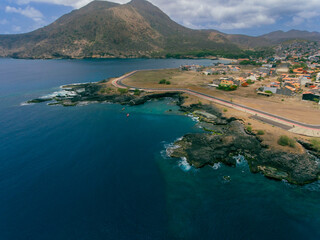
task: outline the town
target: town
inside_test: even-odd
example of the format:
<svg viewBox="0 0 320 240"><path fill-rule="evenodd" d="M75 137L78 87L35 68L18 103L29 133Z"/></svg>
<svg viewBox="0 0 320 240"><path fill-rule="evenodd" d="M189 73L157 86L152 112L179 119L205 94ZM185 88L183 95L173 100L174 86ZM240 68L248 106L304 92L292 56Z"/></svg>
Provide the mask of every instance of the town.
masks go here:
<svg viewBox="0 0 320 240"><path fill-rule="evenodd" d="M241 88L246 88L252 85L257 95L271 97L275 95L300 98L301 100L312 101L319 103L320 99L320 46L315 42L295 41L290 44L277 46L274 57L263 59L264 58L254 59L239 59L228 64L219 63L209 67L205 67L197 65L187 65L179 67L181 71L191 71L200 73L204 75L212 77L212 83L209 83L208 86L227 91L235 91Z"/></svg>

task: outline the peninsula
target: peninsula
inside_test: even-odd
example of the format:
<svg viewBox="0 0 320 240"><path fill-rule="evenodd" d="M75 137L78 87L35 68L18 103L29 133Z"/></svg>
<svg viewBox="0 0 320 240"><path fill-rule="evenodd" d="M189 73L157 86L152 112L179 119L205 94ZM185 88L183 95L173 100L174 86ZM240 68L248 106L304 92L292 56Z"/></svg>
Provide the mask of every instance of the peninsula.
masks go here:
<svg viewBox="0 0 320 240"><path fill-rule="evenodd" d="M153 99L171 98L179 105L182 112L193 116L199 119L199 125L205 132L194 134L187 134L180 140L175 143L175 147L167 150L171 157L185 157L189 164L196 168L200 168L220 162L230 166L236 166L236 157L242 154L248 162L250 169L254 174L259 172L272 179L285 180L291 183L303 185L320 179L319 159L320 155L320 128L319 124L320 114L318 105L311 101L301 101L297 97L262 95L257 90L265 83L261 79L255 83L245 84L236 91L226 91L219 85L214 85L214 79L224 77L221 81L226 82L226 75L237 75L231 72L213 75L207 73L213 67L187 66L181 66L180 69L170 69L139 71L134 71L117 78L104 80L100 82L64 86L61 91L53 97L33 99L29 103L47 102L51 105L73 106L89 102L109 102L127 105L138 105ZM239 67L239 74L253 70L255 66L241 66L234 63L223 66L228 68Z"/></svg>

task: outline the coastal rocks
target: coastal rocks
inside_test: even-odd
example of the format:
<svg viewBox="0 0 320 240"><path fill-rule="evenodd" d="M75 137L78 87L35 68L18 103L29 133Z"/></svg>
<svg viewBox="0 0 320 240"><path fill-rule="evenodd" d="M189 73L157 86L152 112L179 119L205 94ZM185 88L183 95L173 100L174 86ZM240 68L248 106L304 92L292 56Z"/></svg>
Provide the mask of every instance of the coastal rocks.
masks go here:
<svg viewBox="0 0 320 240"><path fill-rule="evenodd" d="M314 156L307 153L301 154L297 154L285 152L277 151L265 150L260 152L256 159L248 160L250 168L252 172L261 172L267 177L280 180L284 179L292 183L301 185L303 184L310 183L317 180L320 175L320 166L317 158Z"/></svg>
<svg viewBox="0 0 320 240"><path fill-rule="evenodd" d="M189 164L196 168L201 168L207 165L213 166L215 164L221 162L229 166L236 166L236 160L235 156L241 155L245 157L252 173L261 173L267 177L278 180L286 180L291 183L301 185L313 182L319 179L320 173L319 159L315 156L308 153L297 153L283 152L282 150L268 149L268 146L261 144L261 139L251 133L249 134L245 131L244 127L240 122L233 119L225 119L220 113L216 113L216 119L212 122L218 122L219 124L205 122L201 123L205 126L206 133L187 134L181 139L175 142L175 146L170 153L170 157L181 158L185 158ZM217 110L209 106L198 106L202 112L205 108L213 115ZM191 106L188 110L195 110L195 106Z"/></svg>
<svg viewBox="0 0 320 240"><path fill-rule="evenodd" d="M173 98L177 100L177 104L179 105L183 102L183 98L180 93L176 92L169 92L153 94L145 94L138 96L129 93L125 94L109 93L105 93L101 90L105 90L100 83L87 83L83 84L79 84L64 86L63 90L54 93L48 96L27 101L27 103L35 103L50 102L49 105L75 106L84 102L88 103L93 102L105 102L116 103L124 105L140 105L145 103L150 100L157 99L169 98Z"/></svg>
<svg viewBox="0 0 320 240"><path fill-rule="evenodd" d="M201 168L207 165L214 165L221 162L229 166L236 167L236 156L243 155L247 161L251 171L254 173L261 173L270 178L280 180L286 180L291 183L302 185L308 183L318 180L320 175L319 158L319 152L308 143L302 142L298 142L307 150L302 153L292 153L283 151L283 149L271 149L263 143L263 139L251 132L246 130L240 120L233 117L229 118L224 117L218 109L210 105L195 104L188 106L183 106L184 98L180 93L176 92L152 93L142 93L138 96L134 95L134 92L129 92L122 94L106 89L101 83L94 83L78 84L66 86L60 91L44 97L31 100L27 103L40 103L49 101L49 105L74 106L89 102L105 102L116 103L126 105L140 105L154 99L173 98L182 111L195 117L199 120L198 124L206 133L187 134L181 139L176 142L174 147L168 151L170 156L173 157L186 159L189 164L197 168Z"/></svg>
<svg viewBox="0 0 320 240"><path fill-rule="evenodd" d="M241 123L234 121L224 128L217 126L214 133L204 133L188 134L174 144L180 147L172 152L171 157L186 157L189 163L196 168L200 168L209 165L213 165L216 163L221 162L230 166L236 166L236 159L233 157L240 154L244 155L246 154L257 155L261 149L259 141L252 136L246 135L241 131L239 130ZM215 133L219 131L219 135Z"/></svg>

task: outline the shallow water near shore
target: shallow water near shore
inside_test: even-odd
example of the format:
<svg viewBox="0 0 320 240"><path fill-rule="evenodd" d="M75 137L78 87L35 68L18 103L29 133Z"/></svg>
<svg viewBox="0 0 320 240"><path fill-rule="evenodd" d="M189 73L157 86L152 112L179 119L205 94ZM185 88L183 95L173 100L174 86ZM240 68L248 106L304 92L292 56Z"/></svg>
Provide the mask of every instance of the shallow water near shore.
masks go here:
<svg viewBox="0 0 320 240"><path fill-rule="evenodd" d="M210 64L209 60L66 60L39 61L0 59L0 225L0 239L179 239L320 239L320 189L319 182L302 187L267 179L259 174L251 174L244 159L234 169L221 164L196 170L181 159L166 158L166 148L178 138L187 133L202 131L190 117L177 113L178 108L167 100L149 102L142 106L127 107L111 104L92 104L74 107L49 106L45 104L19 105L24 101L57 91L61 85L77 82L91 82L117 76L136 69L177 67L187 63Z"/></svg>

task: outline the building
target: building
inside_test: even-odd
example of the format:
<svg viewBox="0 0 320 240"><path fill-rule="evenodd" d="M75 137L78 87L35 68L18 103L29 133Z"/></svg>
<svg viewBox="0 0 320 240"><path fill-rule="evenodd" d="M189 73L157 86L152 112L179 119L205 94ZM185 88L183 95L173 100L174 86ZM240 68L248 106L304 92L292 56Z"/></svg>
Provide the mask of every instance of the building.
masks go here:
<svg viewBox="0 0 320 240"><path fill-rule="evenodd" d="M293 96L295 92L295 89L288 86L282 88L278 89L277 88L276 94L278 94L288 96Z"/></svg>
<svg viewBox="0 0 320 240"><path fill-rule="evenodd" d="M303 93L302 98L302 100L312 101L319 102L320 100L320 93L317 93L309 91L310 92L307 92Z"/></svg>
<svg viewBox="0 0 320 240"><path fill-rule="evenodd" d="M275 94L277 93L278 88L274 87L263 87L263 92L269 91Z"/></svg>
<svg viewBox="0 0 320 240"><path fill-rule="evenodd" d="M230 80L224 80L224 79L220 81L220 85L229 86L234 85L234 81Z"/></svg>

